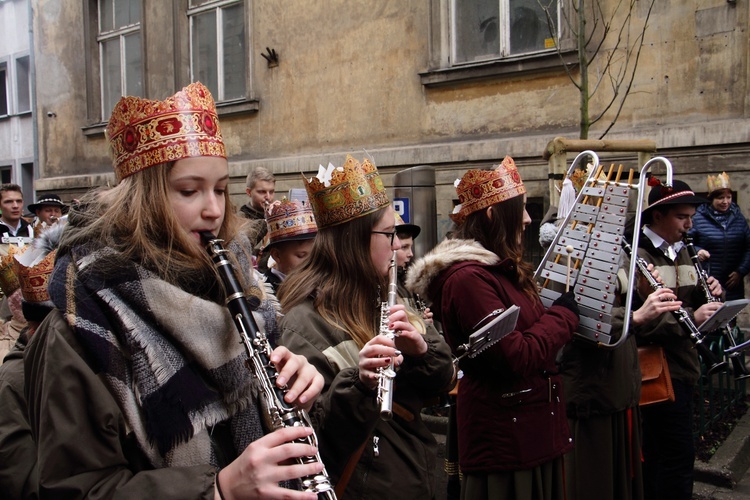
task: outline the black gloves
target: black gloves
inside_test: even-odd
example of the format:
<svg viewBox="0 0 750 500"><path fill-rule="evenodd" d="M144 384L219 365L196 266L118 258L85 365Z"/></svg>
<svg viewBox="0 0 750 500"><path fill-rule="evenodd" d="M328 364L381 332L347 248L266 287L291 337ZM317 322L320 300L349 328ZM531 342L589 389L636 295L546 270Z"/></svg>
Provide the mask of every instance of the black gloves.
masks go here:
<svg viewBox="0 0 750 500"><path fill-rule="evenodd" d="M580 311L573 291L569 291L564 293L553 302L552 306L561 306L567 308L578 316L580 316Z"/></svg>

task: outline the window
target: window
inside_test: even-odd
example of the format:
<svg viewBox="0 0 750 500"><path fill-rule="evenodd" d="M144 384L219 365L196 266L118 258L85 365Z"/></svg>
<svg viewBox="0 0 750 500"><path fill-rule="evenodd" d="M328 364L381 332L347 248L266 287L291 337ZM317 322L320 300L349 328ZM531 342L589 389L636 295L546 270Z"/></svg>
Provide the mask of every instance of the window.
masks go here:
<svg viewBox="0 0 750 500"><path fill-rule="evenodd" d="M106 121L119 98L124 95L143 96L143 90L141 15L141 0L98 0L98 18L99 26L97 40L99 47L100 73L101 79L102 121Z"/></svg>
<svg viewBox="0 0 750 500"><path fill-rule="evenodd" d="M569 28L559 20L566 18L565 10L570 8L571 0L430 0L430 57L428 70L420 73L421 81L426 87L437 86L529 73L561 70L563 65L570 67L577 64L576 45Z"/></svg>
<svg viewBox="0 0 750 500"><path fill-rule="evenodd" d="M23 113L31 111L31 93L30 70L30 61L29 56L22 56L15 59L16 101L16 113Z"/></svg>
<svg viewBox="0 0 750 500"><path fill-rule="evenodd" d="M200 81L209 88L217 101L225 101L247 97L246 80L246 59L245 9L242 1L232 0L190 0L188 14L190 25L190 41L191 81Z"/></svg>
<svg viewBox="0 0 750 500"><path fill-rule="evenodd" d="M7 62L0 62L0 116L7 116L9 113L9 102L8 79Z"/></svg>
<svg viewBox="0 0 750 500"><path fill-rule="evenodd" d="M459 64L543 51L555 48L555 41L551 33L547 15L549 15L552 31L557 32L558 13L557 8L557 0L477 0L468 2L464 0L451 0L452 34L452 59L455 64Z"/></svg>

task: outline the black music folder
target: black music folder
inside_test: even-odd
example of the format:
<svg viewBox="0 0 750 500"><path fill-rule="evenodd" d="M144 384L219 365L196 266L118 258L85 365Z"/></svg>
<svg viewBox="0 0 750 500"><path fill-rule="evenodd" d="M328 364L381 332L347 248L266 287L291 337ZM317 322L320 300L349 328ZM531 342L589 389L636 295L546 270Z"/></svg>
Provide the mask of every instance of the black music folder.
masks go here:
<svg viewBox="0 0 750 500"><path fill-rule="evenodd" d="M703 323L699 327L699 331L702 333L707 334L718 329L723 328L746 307L750 303L750 299L738 299L725 302L722 306Z"/></svg>

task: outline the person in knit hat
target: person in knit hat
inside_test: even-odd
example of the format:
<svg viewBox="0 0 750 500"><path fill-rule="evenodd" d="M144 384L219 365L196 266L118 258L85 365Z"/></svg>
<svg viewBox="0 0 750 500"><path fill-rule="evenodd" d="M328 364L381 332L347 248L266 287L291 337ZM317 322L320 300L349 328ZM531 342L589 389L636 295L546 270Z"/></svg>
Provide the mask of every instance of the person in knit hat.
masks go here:
<svg viewBox="0 0 750 500"><path fill-rule="evenodd" d="M69 216L49 284L49 297L55 307L34 335L25 355L29 417L38 452L40 497L84 497L94 493L105 498L316 498L316 493L297 491L297 479L321 473L323 463L304 459L316 454L314 446L300 442L313 433L309 426L269 428L254 374L244 367L248 357L226 305L227 295L217 270L203 243L207 233L226 241L226 257L239 270L258 325L271 339L276 335L277 303L261 284L262 278L254 272L229 199L229 175L226 151L212 95L204 85L194 82L163 101L124 96L115 106L106 129L117 185L111 189L96 191L81 201L82 211ZM308 409L322 389L322 377L304 358L278 346L270 356L279 372L276 385L286 388L285 402Z"/></svg>

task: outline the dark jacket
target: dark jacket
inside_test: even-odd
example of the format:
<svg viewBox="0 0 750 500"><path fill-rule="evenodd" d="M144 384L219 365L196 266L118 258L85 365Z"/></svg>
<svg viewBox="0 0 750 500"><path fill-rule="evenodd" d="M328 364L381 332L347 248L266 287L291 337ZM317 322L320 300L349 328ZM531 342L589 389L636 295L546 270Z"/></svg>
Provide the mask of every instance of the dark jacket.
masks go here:
<svg viewBox="0 0 750 500"><path fill-rule="evenodd" d="M315 311L311 299L287 311L282 320L281 344L298 354L303 354L325 378L324 389L310 413L317 430L322 459L334 482L338 481L347 463L364 442L365 447L348 484L343 498L369 499L431 499L436 496L435 481L437 446L435 439L421 418L420 413L425 401L448 389L454 373L449 348L433 328L426 333L428 351L422 359L406 357L395 378L394 407L393 418L387 422L380 418L375 392L362 385L359 380L358 359L359 347L346 332L331 325ZM374 441L376 437L379 454L374 454Z"/></svg>
<svg viewBox="0 0 750 500"><path fill-rule="evenodd" d="M21 218L20 221L20 225L17 232L14 233L11 228L4 223L5 222L0 221L0 237L6 233L10 236L28 237L33 238L34 234L33 228L25 219Z"/></svg>
<svg viewBox="0 0 750 500"><path fill-rule="evenodd" d="M463 472L493 472L529 469L561 456L572 448L565 410L560 376L556 374L555 357L562 346L569 341L579 322L576 314L563 306L552 306L546 312L538 297L529 297L515 285L516 268L510 260L499 262L499 258L475 240L445 240L425 257L414 263L408 273L407 286L414 292L427 297L433 306L436 317L441 321L447 341L455 352L460 345L466 343L480 321L495 309L506 308L514 304L520 307L518 322L514 331L472 360L466 358L460 365L464 373L459 384L457 403L459 462Z"/></svg>
<svg viewBox="0 0 750 500"><path fill-rule="evenodd" d="M710 204L705 204L698 207L693 219L693 226L688 235L693 238L696 249L706 249L712 257L703 264L709 275L713 276L724 286L730 273L737 271L743 279L750 271L750 227L737 204L732 203L726 214L722 214L714 209ZM739 285L736 289L726 290L726 300L732 300L744 298L744 284L741 280Z"/></svg>
<svg viewBox="0 0 750 500"><path fill-rule="evenodd" d="M38 499L36 456L36 448L29 424L24 393L23 357L26 346L26 333L22 332L14 348L6 355L0 368L0 465L0 490L9 499Z"/></svg>
<svg viewBox="0 0 750 500"><path fill-rule="evenodd" d="M697 351L694 347L688 332L680 324L674 315L665 313L652 322L633 328L639 345L657 344L664 347L672 379L691 385L697 384L700 374L700 364ZM655 248L650 239L640 232L638 255L657 269L664 286L671 288L682 303L682 307L695 323L693 311L706 302L704 292L697 286L697 274L686 248L682 248L677 256L676 262L672 262L660 249ZM637 309L644 303L635 292L633 298L633 310Z"/></svg>
<svg viewBox="0 0 750 500"><path fill-rule="evenodd" d="M25 359L26 395L29 413L29 422L38 446L39 493L55 491L55 498L83 498L89 495L104 498L151 498L168 499L203 498L209 500L214 499L214 480L215 468L207 464L187 467L151 468L126 423L125 417L102 380L89 366L85 352L59 310L55 309L50 313L29 342Z"/></svg>

